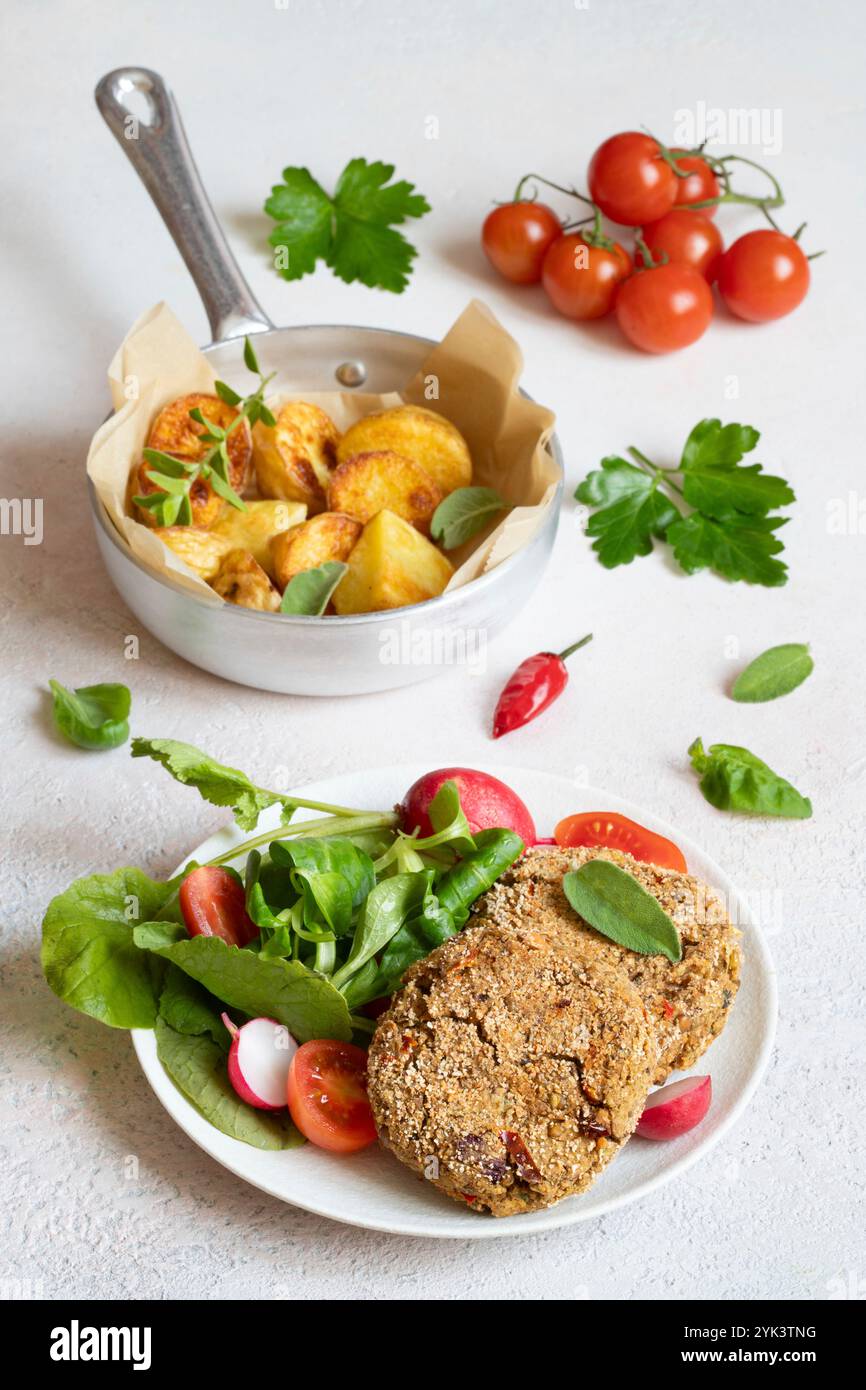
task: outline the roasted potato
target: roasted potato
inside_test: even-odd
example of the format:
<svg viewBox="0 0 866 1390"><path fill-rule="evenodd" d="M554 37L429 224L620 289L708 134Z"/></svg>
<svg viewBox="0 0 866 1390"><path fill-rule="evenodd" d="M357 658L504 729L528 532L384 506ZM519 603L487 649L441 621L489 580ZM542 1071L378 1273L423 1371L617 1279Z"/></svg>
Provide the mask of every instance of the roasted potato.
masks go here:
<svg viewBox="0 0 866 1390"><path fill-rule="evenodd" d="M200 436L206 428L189 416L190 409L199 408L206 419L226 430L237 417L238 411L215 395L192 393L175 400L161 410L152 424L146 447L159 450L185 462L200 459L210 446L201 442ZM229 436L227 446L229 458L229 481L234 490L240 494L247 482L252 451L252 438L248 423L245 419ZM194 525L212 526L222 514L225 505L205 479L194 482L190 493ZM147 475L152 466L143 460L138 468L135 489L138 494L146 495L159 489ZM137 511L138 518L153 526L153 514L140 507Z"/></svg>
<svg viewBox="0 0 866 1390"><path fill-rule="evenodd" d="M285 404L276 415L276 426L270 427L259 421L253 429L253 458L258 488L263 497L298 501L306 504L311 514L325 510L327 489L331 472L336 462L336 452L340 437L339 432L330 417L317 406L303 401L293 401Z"/></svg>
<svg viewBox="0 0 866 1390"><path fill-rule="evenodd" d="M401 517L386 509L369 521L348 559L348 570L334 592L333 601L337 614L342 615L392 609L424 601L442 593L453 573L452 566L436 547Z"/></svg>
<svg viewBox="0 0 866 1390"><path fill-rule="evenodd" d="M154 533L190 567L199 577L208 582L216 575L224 557L231 548L231 543L225 538L206 528L194 526L176 525L177 526L155 528Z"/></svg>
<svg viewBox="0 0 866 1390"><path fill-rule="evenodd" d="M211 582L215 592L228 601L243 606L261 611L276 612L280 606L280 596L263 569L248 551L233 549L226 554L216 575Z"/></svg>
<svg viewBox="0 0 866 1390"><path fill-rule="evenodd" d="M429 534L432 515L444 495L422 467L406 456L386 450L362 453L346 458L334 471L328 492L329 509L347 514L366 524L381 510L387 509L402 517L425 534Z"/></svg>
<svg viewBox="0 0 866 1390"><path fill-rule="evenodd" d="M471 457L465 440L457 428L444 417L426 408L405 405L367 415L346 431L337 449L337 463L341 464L354 455L372 451L393 451L411 458L426 471L443 494L470 484L472 475Z"/></svg>
<svg viewBox="0 0 866 1390"><path fill-rule="evenodd" d="M300 525L273 537L270 546L273 568L278 585L283 590L295 575L330 561L346 561L364 529L360 522L344 514L328 511L319 514Z"/></svg>
<svg viewBox="0 0 866 1390"><path fill-rule="evenodd" d="M225 541L225 550L238 549L249 551L270 578L274 578L274 567L269 542L280 533L285 532L290 528L298 528L305 518L306 510L302 503L268 499L264 500L248 500L243 512L229 505L213 528L213 534Z"/></svg>

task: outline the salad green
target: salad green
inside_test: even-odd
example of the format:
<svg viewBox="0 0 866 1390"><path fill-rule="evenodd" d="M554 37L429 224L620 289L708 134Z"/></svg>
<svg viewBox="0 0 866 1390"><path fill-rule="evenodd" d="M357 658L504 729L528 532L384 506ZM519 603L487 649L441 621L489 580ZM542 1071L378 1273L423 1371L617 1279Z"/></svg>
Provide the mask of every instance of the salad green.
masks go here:
<svg viewBox="0 0 866 1390"><path fill-rule="evenodd" d="M274 829L259 832L202 866L191 862L175 879L160 883L134 867L80 879L51 901L43 922L42 966L53 993L76 1009L115 1028L155 1028L159 1058L174 1082L218 1130L261 1148L282 1148L300 1140L286 1119L250 1108L234 1091L226 1073L229 1037L221 1016L227 1009L232 1019L269 1018L284 1026L299 1043L317 1039L358 1040L375 1026L359 1009L394 992L407 968L465 925L472 905L523 852L524 841L510 829L486 829L472 836L454 781L445 781L429 805L430 835L401 831L396 812L353 810L259 787L242 771L223 765L191 745L171 740L135 738L131 756L153 758L181 783L195 787L206 802L231 808L239 828L254 832L262 810L278 806L282 822ZM193 877L215 873L233 896L249 931L244 945L235 944L215 927L190 921L188 893ZM324 814L304 821L291 821L299 807Z"/></svg>

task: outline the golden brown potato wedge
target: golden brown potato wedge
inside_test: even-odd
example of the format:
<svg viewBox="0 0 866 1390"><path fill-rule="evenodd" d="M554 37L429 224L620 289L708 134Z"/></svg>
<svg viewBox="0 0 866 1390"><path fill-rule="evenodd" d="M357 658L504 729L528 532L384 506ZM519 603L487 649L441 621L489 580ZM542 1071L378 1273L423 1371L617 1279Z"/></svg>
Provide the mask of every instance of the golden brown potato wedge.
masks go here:
<svg viewBox="0 0 866 1390"><path fill-rule="evenodd" d="M242 512L231 506L226 507L221 517L213 528L213 533L226 542L225 549L239 549L248 551L271 578L274 579L274 567L270 547L271 540L279 534L293 528L298 528L305 518L307 508L301 503L270 499L266 500L246 500L246 510Z"/></svg>
<svg viewBox="0 0 866 1390"><path fill-rule="evenodd" d="M203 393L191 393L172 401L160 411L153 423L147 441L147 447L159 450L186 462L200 459L210 446L202 443L200 436L206 427L190 417L189 411L198 407L206 419L226 430L238 416L238 411L215 395ZM229 480L233 489L240 494L248 481L252 444L251 430L244 419L230 434L227 444L229 459ZM211 526L219 519L225 505L206 480L196 480L191 490L193 525ZM152 466L143 460L138 468L134 487L137 493L146 495L159 489L147 475ZM145 509L138 508L138 519L152 525L155 518Z"/></svg>
<svg viewBox="0 0 866 1390"><path fill-rule="evenodd" d="M425 534L429 534L432 515L444 495L422 467L406 456L386 450L358 454L345 459L334 471L328 493L329 509L347 514L366 524L381 510L387 509L402 517Z"/></svg>
<svg viewBox="0 0 866 1390"><path fill-rule="evenodd" d="M270 543L271 556L277 583L282 590L296 574L315 568L328 561L346 561L364 529L360 522L344 514L326 511L289 530L273 537Z"/></svg>
<svg viewBox="0 0 866 1390"><path fill-rule="evenodd" d="M348 559L348 570L334 592L333 603L339 615L387 610L420 602L440 595L454 572L452 566L437 548L404 519L388 510L381 510L365 527L362 535Z"/></svg>
<svg viewBox="0 0 866 1390"><path fill-rule="evenodd" d="M306 504L311 514L325 509L327 489L331 472L335 464L339 432L330 417L316 405L301 401L293 401L285 404L276 414L276 426L270 427L259 421L253 430L253 457L258 489L263 497L298 501Z"/></svg>
<svg viewBox="0 0 866 1390"><path fill-rule="evenodd" d="M423 407L405 405L367 415L349 428L340 442L337 451L337 464L359 453L384 450L393 451L409 457L422 467L444 494L470 484L472 475L472 462L467 444L459 430L443 416Z"/></svg>
<svg viewBox="0 0 866 1390"><path fill-rule="evenodd" d="M236 549L228 552L212 582L213 589L227 601L256 610L272 612L279 611L281 597L263 569L249 552Z"/></svg>
<svg viewBox="0 0 866 1390"><path fill-rule="evenodd" d="M178 525L154 528L154 533L192 569L202 579L209 582L216 574L231 544L227 539L204 527Z"/></svg>

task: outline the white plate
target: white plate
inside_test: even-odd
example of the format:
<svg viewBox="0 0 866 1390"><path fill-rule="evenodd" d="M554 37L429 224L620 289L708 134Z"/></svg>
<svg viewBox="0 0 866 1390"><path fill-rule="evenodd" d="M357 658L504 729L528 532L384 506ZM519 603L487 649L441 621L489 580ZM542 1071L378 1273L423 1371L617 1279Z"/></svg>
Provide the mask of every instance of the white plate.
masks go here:
<svg viewBox="0 0 866 1390"><path fill-rule="evenodd" d="M632 1141L586 1193L539 1212L498 1219L483 1216L452 1202L375 1146L349 1157L334 1156L310 1145L282 1152L263 1152L220 1133L207 1122L173 1084L158 1061L153 1031L136 1029L131 1036L144 1073L163 1106L194 1142L231 1172L272 1195L317 1214L373 1230L427 1237L486 1238L515 1234L528 1235L589 1220L646 1195L680 1175L718 1141L740 1115L756 1089L768 1059L774 1035L777 1006L774 968L765 942L728 877L688 837L645 810L609 793L575 786L565 778L534 771L495 766L489 769L517 791L534 815L539 834L547 834L561 817L580 810L616 810L672 838L684 851L690 869L722 893L743 933L743 980L726 1029L697 1067L713 1077L713 1103L707 1118L690 1134L671 1142ZM369 772L351 773L312 784L304 789L311 799L367 808L392 806L426 767L405 765ZM204 862L246 838L231 825L192 851L189 857ZM278 823L273 807L261 818L260 829Z"/></svg>

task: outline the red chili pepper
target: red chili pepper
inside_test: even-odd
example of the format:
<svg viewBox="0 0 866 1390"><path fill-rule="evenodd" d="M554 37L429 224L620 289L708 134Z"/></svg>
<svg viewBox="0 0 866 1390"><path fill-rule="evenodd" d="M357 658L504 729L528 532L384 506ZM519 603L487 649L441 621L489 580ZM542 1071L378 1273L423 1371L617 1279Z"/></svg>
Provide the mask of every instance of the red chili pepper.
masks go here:
<svg viewBox="0 0 866 1390"><path fill-rule="evenodd" d="M565 662L570 655L591 640L593 634L589 634L560 653L544 652L532 656L523 661L508 681L501 694L494 713L493 737L497 738L524 725L534 719L559 697L568 682L569 674Z"/></svg>

